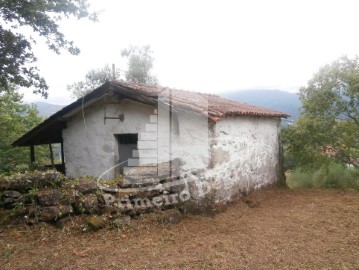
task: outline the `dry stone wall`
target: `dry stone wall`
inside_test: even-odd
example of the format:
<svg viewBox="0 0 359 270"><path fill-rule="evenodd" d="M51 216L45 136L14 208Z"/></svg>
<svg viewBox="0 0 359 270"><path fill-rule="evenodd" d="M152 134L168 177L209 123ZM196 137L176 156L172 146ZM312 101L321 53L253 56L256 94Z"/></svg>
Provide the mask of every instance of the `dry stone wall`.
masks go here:
<svg viewBox="0 0 359 270"><path fill-rule="evenodd" d="M171 199L171 192L162 188L161 183L154 188L141 190L132 187L122 188L120 180L116 188L108 189L108 193L98 188L96 179L91 178L69 179L57 172L53 171L36 172L0 178L0 225L19 224L35 224L41 222L46 222L56 224L61 224L70 216L84 216L86 225L85 229L98 229L108 225L117 225L126 223L133 218L137 218L140 215L152 212L162 212L159 216L163 222L174 223L179 222L182 216L178 210L181 206L178 200L173 203L168 203Z"/></svg>

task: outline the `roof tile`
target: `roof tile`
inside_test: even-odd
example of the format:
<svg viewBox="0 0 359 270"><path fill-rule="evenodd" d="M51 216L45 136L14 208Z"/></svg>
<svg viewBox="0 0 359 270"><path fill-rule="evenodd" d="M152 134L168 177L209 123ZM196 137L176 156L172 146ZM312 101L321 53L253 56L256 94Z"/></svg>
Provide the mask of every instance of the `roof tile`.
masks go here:
<svg viewBox="0 0 359 270"><path fill-rule="evenodd" d="M165 87L148 85L135 83L130 83L122 81L112 81L113 84L118 86L127 88L135 91L148 97L158 98L169 103L170 102L175 106L200 111L210 116L220 117L228 115L251 115L255 116L280 117L286 118L290 115L281 112L236 101L227 99L216 95L183 90L173 89ZM171 102L169 96L169 95L171 95Z"/></svg>

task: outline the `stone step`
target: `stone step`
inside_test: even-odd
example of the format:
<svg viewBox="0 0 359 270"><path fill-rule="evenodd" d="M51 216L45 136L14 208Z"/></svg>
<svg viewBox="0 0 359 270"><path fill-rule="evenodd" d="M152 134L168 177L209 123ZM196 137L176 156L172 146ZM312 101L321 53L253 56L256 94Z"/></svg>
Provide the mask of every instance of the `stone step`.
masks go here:
<svg viewBox="0 0 359 270"><path fill-rule="evenodd" d="M132 157L135 158L140 158L138 157L145 158L157 158L158 154L158 152L157 150L153 150L141 149L139 150L133 150L132 153Z"/></svg>
<svg viewBox="0 0 359 270"><path fill-rule="evenodd" d="M157 166L150 166L146 167L142 166L143 167L140 166L136 167L125 167L123 168L123 172L125 176L128 175L152 175L156 174L157 176Z"/></svg>
<svg viewBox="0 0 359 270"><path fill-rule="evenodd" d="M128 161L128 167L132 167L136 166L147 165L156 166L156 165L158 161L157 157L145 158L146 157L141 157L139 158L129 158Z"/></svg>
<svg viewBox="0 0 359 270"><path fill-rule="evenodd" d="M126 187L133 186L133 187L138 186L145 186L157 185L160 181L156 175L155 176L149 175L135 175L131 176L125 176L121 185L122 187Z"/></svg>

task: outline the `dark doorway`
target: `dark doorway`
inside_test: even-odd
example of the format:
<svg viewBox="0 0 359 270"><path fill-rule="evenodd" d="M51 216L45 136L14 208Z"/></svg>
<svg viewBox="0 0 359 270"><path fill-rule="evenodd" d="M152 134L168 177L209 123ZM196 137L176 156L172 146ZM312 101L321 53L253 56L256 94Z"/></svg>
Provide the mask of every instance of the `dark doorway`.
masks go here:
<svg viewBox="0 0 359 270"><path fill-rule="evenodd" d="M118 143L118 147L119 161L122 164L118 167L120 168L120 172L123 173L123 168L128 166L128 161L129 159L134 157L133 154L133 150L137 150L138 136L138 134L133 134L127 133L129 134L118 134L116 135Z"/></svg>

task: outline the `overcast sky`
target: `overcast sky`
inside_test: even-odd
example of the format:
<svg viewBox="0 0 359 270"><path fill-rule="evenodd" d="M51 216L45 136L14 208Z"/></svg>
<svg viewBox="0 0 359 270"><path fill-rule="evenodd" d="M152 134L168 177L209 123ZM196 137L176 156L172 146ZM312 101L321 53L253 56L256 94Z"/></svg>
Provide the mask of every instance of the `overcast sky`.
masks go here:
<svg viewBox="0 0 359 270"><path fill-rule="evenodd" d="M270 0L252 1L216 1L182 0L178 1L132 0L89 0L93 9L102 11L97 23L86 20L70 20L62 22L62 30L68 39L72 39L81 50L80 56L72 56L65 52L59 56L49 51L39 42L35 49L41 74L45 77L50 87L48 102L56 104L66 104L72 101L66 85L82 80L88 70L114 63L118 67L123 67L120 51L130 45L151 45L154 52L155 62L154 72L157 76L161 85L177 88L212 93L240 89L279 89L289 91L297 91L300 86L304 86L318 68L343 55L352 56L359 53L359 1L304 1L276 1ZM25 101L44 101L40 96L31 94L31 90L25 90Z"/></svg>

